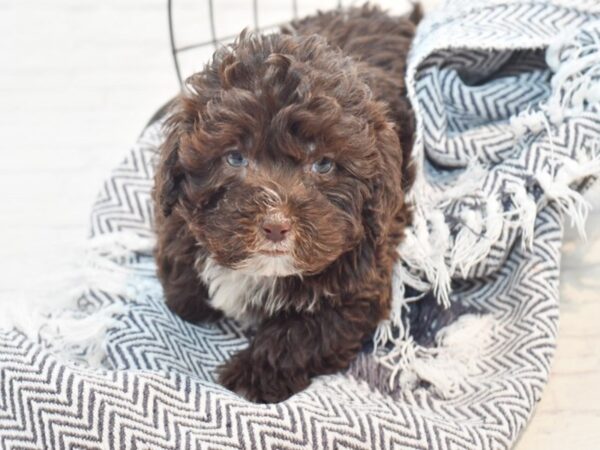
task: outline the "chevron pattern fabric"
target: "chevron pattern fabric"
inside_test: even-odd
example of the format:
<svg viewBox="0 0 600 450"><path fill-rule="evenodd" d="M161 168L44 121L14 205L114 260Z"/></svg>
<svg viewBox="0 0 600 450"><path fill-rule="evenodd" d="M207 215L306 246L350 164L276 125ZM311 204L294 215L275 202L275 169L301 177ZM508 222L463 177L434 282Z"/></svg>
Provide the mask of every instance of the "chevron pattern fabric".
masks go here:
<svg viewBox="0 0 600 450"><path fill-rule="evenodd" d="M417 205L415 223L402 248L394 288L396 309L403 311L410 291L433 291L441 302L493 318L494 331L449 395L432 378L407 364L395 379L382 362L395 347L410 342L404 315L381 325L392 330L376 354L365 352L347 373L316 378L308 389L279 404L256 405L215 383L215 368L247 344L247 337L234 321L195 325L187 324L167 311L154 271L152 256L152 190L154 161L163 138L160 121L149 125L124 160L107 178L92 211L90 239L113 279L90 283L78 300L78 313L88 318L115 305L121 306L102 338L103 357L99 367L89 364L84 355L68 358L51 338L33 339L17 328L0 330L0 449L510 449L527 423L546 383L557 336L559 263L563 215L583 221L586 206L577 190L600 170L600 5L594 0L560 2L493 0L479 2L452 0L422 23L411 57L408 82L418 121L415 157L419 175L412 197ZM447 333L448 352L459 340ZM444 360L440 350L434 362Z"/></svg>

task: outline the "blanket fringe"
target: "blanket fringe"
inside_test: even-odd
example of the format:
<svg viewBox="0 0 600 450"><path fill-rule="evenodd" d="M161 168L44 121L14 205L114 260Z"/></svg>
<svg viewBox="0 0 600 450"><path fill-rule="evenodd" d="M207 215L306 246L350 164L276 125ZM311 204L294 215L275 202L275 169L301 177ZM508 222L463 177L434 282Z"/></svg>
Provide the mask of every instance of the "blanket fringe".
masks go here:
<svg viewBox="0 0 600 450"><path fill-rule="evenodd" d="M44 279L24 291L21 298L13 303L6 311L0 322L0 329L17 329L33 340L42 342L66 360L79 362L99 368L106 355L104 338L107 330L120 326L116 316L127 313L127 306L121 302L105 304L98 308L94 305L90 308L81 302L89 293L111 294L113 298L163 295L160 285L154 276L154 266L151 258L139 259L139 252L147 254L153 249L153 240L128 232L121 232L90 238L83 247L79 244L70 246L72 250L65 252L65 263L54 265L55 269Z"/></svg>
<svg viewBox="0 0 600 450"><path fill-rule="evenodd" d="M389 390L395 390L399 387L401 391L414 390L423 381L429 384L437 394L445 398L450 398L458 392L459 388L469 383L469 377L477 373L477 362L481 360L483 354L489 347L495 332L495 320L489 315L466 314L460 317L453 323L437 332L435 347L425 347L418 345L406 332L404 337L393 342L393 349L378 357L378 362L389 371Z"/></svg>

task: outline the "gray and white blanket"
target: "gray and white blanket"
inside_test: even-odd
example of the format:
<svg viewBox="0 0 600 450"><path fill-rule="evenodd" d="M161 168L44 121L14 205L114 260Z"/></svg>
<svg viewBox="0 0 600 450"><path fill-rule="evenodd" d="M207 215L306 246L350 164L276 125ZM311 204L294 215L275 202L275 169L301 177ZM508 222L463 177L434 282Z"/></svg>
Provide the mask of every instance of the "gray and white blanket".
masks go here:
<svg viewBox="0 0 600 450"><path fill-rule="evenodd" d="M80 263L85 288L74 308L39 319L16 320L17 326L0 328L0 449L109 448L113 449L272 448L300 449L337 448L499 449L511 447L524 428L545 385L556 341L558 314L558 277L563 215L582 231L588 207L580 192L600 170L600 4L596 0L530 1L492 0L449 0L444 7L428 16L420 26L409 65L408 86L419 124L414 152L419 171L413 194L416 206L415 221L401 250L402 260L395 269L393 315L375 334L372 349L367 349L347 373L317 378L306 390L277 405L254 405L215 383L214 368L247 343L244 333L231 321L196 326L185 323L167 311L153 270L151 192L154 157L163 136L158 122L149 126L125 159L107 179L93 210L89 253Z"/></svg>

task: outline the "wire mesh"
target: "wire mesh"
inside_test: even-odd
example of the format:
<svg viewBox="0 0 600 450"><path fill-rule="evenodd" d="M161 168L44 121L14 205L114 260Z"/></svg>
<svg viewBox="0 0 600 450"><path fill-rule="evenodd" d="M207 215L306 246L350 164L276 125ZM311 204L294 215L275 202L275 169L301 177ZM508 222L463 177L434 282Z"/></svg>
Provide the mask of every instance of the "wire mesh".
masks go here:
<svg viewBox="0 0 600 450"><path fill-rule="evenodd" d="M341 8L364 3L364 0L227 0L167 0L169 33L171 53L177 78L182 88L187 77L201 68L219 44L228 42L237 37L242 29L247 27L262 32L274 30L293 19L315 12L319 9ZM409 1L390 0L376 2L389 9L404 12L410 4ZM201 39L186 39L180 36L182 28L209 30ZM200 7L198 16L191 17L190 10ZM184 56L193 54L191 63L185 64ZM187 19L180 23L176 20L176 13Z"/></svg>

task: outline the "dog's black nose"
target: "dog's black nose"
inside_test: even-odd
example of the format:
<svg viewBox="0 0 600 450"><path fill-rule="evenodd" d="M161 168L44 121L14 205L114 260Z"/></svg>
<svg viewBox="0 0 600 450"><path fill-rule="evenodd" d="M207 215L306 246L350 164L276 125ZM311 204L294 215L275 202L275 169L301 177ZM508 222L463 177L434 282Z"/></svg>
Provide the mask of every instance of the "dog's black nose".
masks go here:
<svg viewBox="0 0 600 450"><path fill-rule="evenodd" d="M263 223L262 227L266 238L273 242L280 242L284 240L289 232L291 228L289 223L271 220L268 220Z"/></svg>

